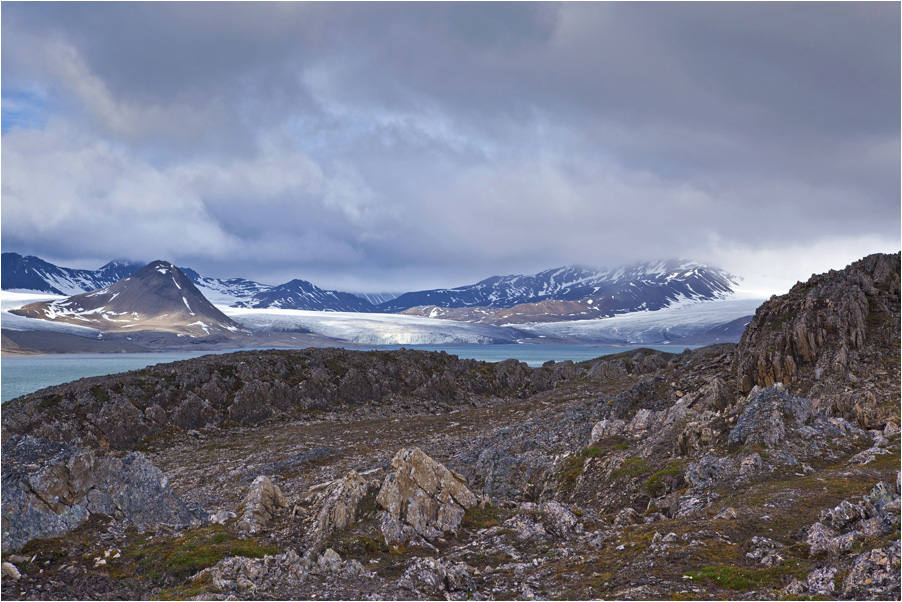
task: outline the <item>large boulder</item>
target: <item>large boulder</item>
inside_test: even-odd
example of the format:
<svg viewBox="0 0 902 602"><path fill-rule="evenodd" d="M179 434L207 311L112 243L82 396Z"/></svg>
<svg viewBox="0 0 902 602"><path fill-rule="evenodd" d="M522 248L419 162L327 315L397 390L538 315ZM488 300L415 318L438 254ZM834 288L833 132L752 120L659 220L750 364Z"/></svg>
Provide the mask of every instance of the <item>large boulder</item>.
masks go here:
<svg viewBox="0 0 902 602"><path fill-rule="evenodd" d="M199 525L200 521L172 491L165 476L143 453L131 453L121 458L101 454L93 450L59 442L51 442L26 436L10 438L3 446L2 505L2 552L17 551L31 539L62 536L82 524L93 514L101 514L143 528L159 524L178 526Z"/></svg>
<svg viewBox="0 0 902 602"><path fill-rule="evenodd" d="M391 461L392 472L385 479L377 497L377 502L384 510L380 518L381 529L387 543L402 542L417 536L430 540L438 538L443 532L457 530L467 509L474 507L479 501L468 487L464 478L431 458L418 448L407 448L399 451Z"/></svg>

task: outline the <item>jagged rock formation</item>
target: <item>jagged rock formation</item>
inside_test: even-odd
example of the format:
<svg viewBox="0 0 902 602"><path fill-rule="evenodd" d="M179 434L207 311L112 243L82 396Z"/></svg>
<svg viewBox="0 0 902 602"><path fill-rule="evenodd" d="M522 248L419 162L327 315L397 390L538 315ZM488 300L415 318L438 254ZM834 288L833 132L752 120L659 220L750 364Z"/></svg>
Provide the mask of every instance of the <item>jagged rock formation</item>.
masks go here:
<svg viewBox="0 0 902 602"><path fill-rule="evenodd" d="M462 476L451 471L425 454L418 448L400 450L392 460L391 465L393 472L387 475L376 500L385 510L380 517L380 529L387 543L405 542L417 536L432 541L446 532L455 531L459 526L466 510L475 506L479 502Z"/></svg>
<svg viewBox="0 0 902 602"><path fill-rule="evenodd" d="M26 436L10 438L3 445L3 482L2 547L4 552L19 550L24 544L35 538L60 536L78 527L93 514L109 515L142 528L162 523L182 526L197 525L201 522L169 488L166 477L141 453L131 453L121 458L98 455L92 450L63 443L51 443Z"/></svg>
<svg viewBox="0 0 902 602"><path fill-rule="evenodd" d="M883 355L881 350L898 349L900 316L900 257L898 253L894 255L875 254L849 265L845 270L814 276L806 282L795 285L785 296L773 297L759 308L739 343L737 371L740 391L746 393L756 386L768 387L778 382L788 384L801 379L818 380L834 375L845 375L853 363L860 369L873 367L861 363L875 353Z"/></svg>

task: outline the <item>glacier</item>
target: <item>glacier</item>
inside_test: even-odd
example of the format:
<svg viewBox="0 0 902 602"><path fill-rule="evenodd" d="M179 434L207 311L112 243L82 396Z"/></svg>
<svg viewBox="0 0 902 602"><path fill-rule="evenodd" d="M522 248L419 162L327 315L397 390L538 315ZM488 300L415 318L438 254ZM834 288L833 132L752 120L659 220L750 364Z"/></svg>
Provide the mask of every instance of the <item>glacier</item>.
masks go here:
<svg viewBox="0 0 902 602"><path fill-rule="evenodd" d="M302 331L361 344L380 345L387 344L396 345L400 344L421 345L517 343L524 336L515 329L474 323L458 322L397 314L385 314L350 312L329 312L268 308L262 309L238 308L218 306L226 315L246 328L257 331Z"/></svg>
<svg viewBox="0 0 902 602"><path fill-rule="evenodd" d="M741 318L753 316L757 308L763 303L764 299L725 299L691 303L686 300L667 308L654 311L633 312L607 318L563 322L518 324L516 329L529 332L539 336L571 338L594 343L650 344L670 342L701 334L709 330Z"/></svg>

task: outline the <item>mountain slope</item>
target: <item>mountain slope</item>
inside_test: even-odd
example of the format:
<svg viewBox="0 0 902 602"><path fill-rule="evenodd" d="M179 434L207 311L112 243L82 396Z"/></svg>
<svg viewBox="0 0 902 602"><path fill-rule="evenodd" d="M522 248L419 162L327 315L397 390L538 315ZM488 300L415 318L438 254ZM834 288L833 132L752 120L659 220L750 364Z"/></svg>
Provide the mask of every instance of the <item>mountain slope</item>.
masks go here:
<svg viewBox="0 0 902 602"><path fill-rule="evenodd" d="M11 312L21 316L92 327L103 331L126 332L149 330L172 332L193 336L206 336L214 334L235 333L243 329L209 302L187 277L177 268L164 261L155 261L127 277L107 287L63 299L29 304Z"/></svg>

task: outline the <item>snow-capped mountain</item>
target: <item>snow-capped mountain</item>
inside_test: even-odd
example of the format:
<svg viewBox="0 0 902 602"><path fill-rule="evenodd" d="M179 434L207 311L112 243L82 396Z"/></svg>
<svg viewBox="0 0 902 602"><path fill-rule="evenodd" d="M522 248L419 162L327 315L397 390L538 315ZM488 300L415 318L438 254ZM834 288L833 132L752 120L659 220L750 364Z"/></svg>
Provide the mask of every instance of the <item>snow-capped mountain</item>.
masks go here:
<svg viewBox="0 0 902 602"><path fill-rule="evenodd" d="M281 285L267 288L259 291L249 299L232 304L235 307L291 309L329 311L356 312L379 312L369 301L349 293L323 290L306 281L296 279Z"/></svg>
<svg viewBox="0 0 902 602"><path fill-rule="evenodd" d="M358 295L321 289L310 283L302 280L293 280L282 285L272 286L240 278L220 279L203 276L191 268L179 268L210 302L220 305L257 308L266 307L320 311L381 312L369 300ZM59 267L33 256L24 257L15 253L2 253L2 290L23 290L68 295L74 295L109 286L141 268L144 264L119 261L110 262L98 270L85 270Z"/></svg>
<svg viewBox="0 0 902 602"><path fill-rule="evenodd" d="M604 270L570 266L548 270L532 275L495 276L469 286L404 293L399 296L391 294L358 295L321 289L310 282L297 279L275 287L240 278L221 279L206 277L189 268L179 268L207 299L220 306L348 312L389 313L401 312L421 316L498 325L595 319L639 311L650 311L701 301L730 298L739 279L720 269L685 260L670 260ZM87 292L108 286L140 268L140 263L112 262L97 270L81 270L59 267L35 257L3 253L2 286L4 290L24 290L69 295Z"/></svg>
<svg viewBox="0 0 902 602"><path fill-rule="evenodd" d="M0 286L5 290L23 290L65 295L72 295L94 290L108 286L130 275L144 265L127 261L112 261L96 270L90 270L60 267L34 256L23 256L16 253L2 253L2 273Z"/></svg>
<svg viewBox="0 0 902 602"><path fill-rule="evenodd" d="M62 299L32 303L10 312L17 315L56 322L89 327L111 332L133 332L145 330L172 332L194 336L204 336L239 332L244 329L210 303L186 276L176 267L166 261L155 261L110 286Z"/></svg>
<svg viewBox="0 0 902 602"><path fill-rule="evenodd" d="M608 270L597 270L579 267L563 267L544 271L534 275L495 276L473 285L450 289L440 289L407 293L379 306L384 311L398 312L424 306L434 306L438 308L480 308L479 314L485 316L487 312L481 308L517 309L526 317L520 320L515 319L516 311L507 311L505 323L543 321L542 315L557 316L561 319L580 319L606 317L635 311L654 310L689 302L729 298L739 279L723 270L686 260L671 260L640 264ZM439 312L428 315L467 320L460 312ZM482 321L498 321L482 317Z"/></svg>

